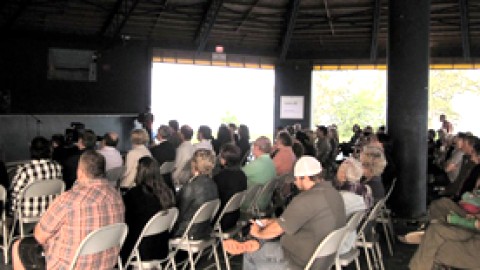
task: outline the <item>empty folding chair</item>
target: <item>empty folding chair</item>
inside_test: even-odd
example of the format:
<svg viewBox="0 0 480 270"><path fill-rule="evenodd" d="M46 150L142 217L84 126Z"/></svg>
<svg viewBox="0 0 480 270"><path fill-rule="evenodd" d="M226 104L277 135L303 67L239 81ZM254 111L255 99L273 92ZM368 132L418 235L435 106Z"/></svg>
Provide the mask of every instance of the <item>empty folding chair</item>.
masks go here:
<svg viewBox="0 0 480 270"><path fill-rule="evenodd" d="M344 266L348 265L353 261L355 261L356 267L357 270L360 270L360 266L358 257L360 253L356 245L355 240L357 236L357 230L362 220L365 215L365 211L358 211L353 214L349 219L346 225L346 232L344 238L342 241L341 247L345 242L349 241L350 237L353 237L353 245L349 251L343 254L339 254L336 263L336 269L339 270Z"/></svg>
<svg viewBox="0 0 480 270"><path fill-rule="evenodd" d="M159 212L152 217L150 219L144 227L135 244L132 251L127 260L124 267L126 270L131 265L137 265L140 270L143 270L143 264L140 253L139 248L141 243L144 238L150 236L159 234L166 231L171 231L177 219L178 215L178 208L171 208L166 210ZM158 261L159 264L172 259L169 255L168 257L161 261Z"/></svg>
<svg viewBox="0 0 480 270"><path fill-rule="evenodd" d="M387 245L390 255L393 256L393 245L395 241L395 234L391 217L391 210L387 208L386 203L391 195L392 192L395 186L397 179L395 177L386 195L385 196L385 202L383 206L379 212L379 215L376 220L377 222L382 224L383 229L384 233L387 243Z"/></svg>
<svg viewBox="0 0 480 270"><path fill-rule="evenodd" d="M79 257L82 256L98 253L117 246L119 251L126 237L128 230L128 226L124 223L117 223L106 226L97 229L88 234L82 241L77 249L69 268L70 270L74 269L76 264ZM117 253L117 261L119 269L123 269L120 258Z"/></svg>

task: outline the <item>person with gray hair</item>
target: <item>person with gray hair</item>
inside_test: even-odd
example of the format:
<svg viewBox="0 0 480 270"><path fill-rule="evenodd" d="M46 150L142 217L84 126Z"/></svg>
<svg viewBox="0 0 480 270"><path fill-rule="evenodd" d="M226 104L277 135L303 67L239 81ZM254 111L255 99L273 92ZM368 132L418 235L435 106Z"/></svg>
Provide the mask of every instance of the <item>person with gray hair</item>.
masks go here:
<svg viewBox="0 0 480 270"><path fill-rule="evenodd" d="M270 139L264 136L261 136L255 140L252 146L252 153L255 159L242 168L248 179L247 184L249 188L254 185L259 184L263 185L270 181L276 176L276 172L275 165L273 161L270 156L272 149L272 145Z"/></svg>
<svg viewBox="0 0 480 270"><path fill-rule="evenodd" d="M171 133L171 128L166 125L161 125L158 129L156 137L158 143L154 146L149 149L152 155L156 160L160 167L164 162L171 161L175 161L175 148L169 140Z"/></svg>
<svg viewBox="0 0 480 270"><path fill-rule="evenodd" d="M129 189L135 185L134 180L136 176L137 168L139 159L145 156L152 156L150 151L147 149L146 145L149 141L149 137L147 131L144 129L136 129L131 132L131 138L132 148L127 154L125 164L125 172L121 180L121 188Z"/></svg>

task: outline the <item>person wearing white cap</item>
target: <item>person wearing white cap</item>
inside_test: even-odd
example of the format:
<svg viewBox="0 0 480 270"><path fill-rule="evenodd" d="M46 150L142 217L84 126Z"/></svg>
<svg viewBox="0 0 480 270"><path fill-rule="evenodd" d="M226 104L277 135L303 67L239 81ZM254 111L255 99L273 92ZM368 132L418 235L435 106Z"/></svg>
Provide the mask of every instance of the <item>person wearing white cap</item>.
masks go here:
<svg viewBox="0 0 480 270"><path fill-rule="evenodd" d="M346 218L343 200L338 191L334 189L330 183L322 180L320 176L323 166L312 156L303 156L296 163L294 167L295 184L302 192L295 197L278 219L267 219L257 220L251 223L250 234L254 239L242 242L231 239L225 240L223 244L226 251L232 254L244 254L243 265L243 270L258 269L303 269L318 245L328 234L334 230L345 226ZM324 269L325 260L317 259L313 265L313 269Z"/></svg>

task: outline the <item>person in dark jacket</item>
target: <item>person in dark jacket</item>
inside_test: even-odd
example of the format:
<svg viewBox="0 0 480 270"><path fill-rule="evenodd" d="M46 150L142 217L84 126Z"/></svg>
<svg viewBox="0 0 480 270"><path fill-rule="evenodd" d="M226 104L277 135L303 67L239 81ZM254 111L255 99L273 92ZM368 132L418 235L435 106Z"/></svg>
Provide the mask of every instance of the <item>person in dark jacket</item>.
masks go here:
<svg viewBox="0 0 480 270"><path fill-rule="evenodd" d="M136 185L132 188L124 195L125 213L125 221L129 229L126 239L122 247L121 254L122 260L125 262L130 254L142 230L151 217L161 211L175 206L175 201L173 192L166 184L160 174L158 163L152 157L146 156L140 159L138 163L137 172L135 180ZM168 245L169 233L165 232L160 234L147 237L144 238L139 248L142 261L146 261L157 260L165 258L168 254L169 249Z"/></svg>
<svg viewBox="0 0 480 270"><path fill-rule="evenodd" d="M231 144L224 144L220 151L219 160L223 168L213 179L218 188L219 197L221 201L221 207L217 214L218 215L232 196L237 193L247 189L247 178L245 174L241 169L240 165L241 159L241 151L238 146ZM227 214L222 218L221 223L222 230L226 230L234 227L240 215L240 211L236 211Z"/></svg>
<svg viewBox="0 0 480 270"><path fill-rule="evenodd" d="M211 177L212 171L215 165L215 155L212 150L204 149L199 149L194 152L191 162L192 178L182 187L177 196L177 205L179 209L179 215L173 231L173 237L181 237L184 233L189 223L192 219L195 213L203 203L214 200L219 198L216 184L213 181ZM209 236L212 230L212 225L208 221L203 223L197 224L191 228L189 235L190 239L202 239Z"/></svg>

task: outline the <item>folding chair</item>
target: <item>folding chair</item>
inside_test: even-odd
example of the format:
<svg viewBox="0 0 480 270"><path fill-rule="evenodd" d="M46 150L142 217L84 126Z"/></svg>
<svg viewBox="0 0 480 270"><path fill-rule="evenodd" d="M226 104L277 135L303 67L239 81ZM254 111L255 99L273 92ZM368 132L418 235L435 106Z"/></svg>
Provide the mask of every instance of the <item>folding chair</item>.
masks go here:
<svg viewBox="0 0 480 270"><path fill-rule="evenodd" d="M128 226L124 223L116 223L99 228L93 231L86 236L82 241L77 249L69 269L72 270L74 269L78 259L81 256L93 254L101 252L111 248L118 247L119 251L126 237L128 230ZM118 261L118 266L120 270L123 269L120 258L117 253Z"/></svg>
<svg viewBox="0 0 480 270"><path fill-rule="evenodd" d="M182 237L173 239L169 241L172 259L167 265L167 269L172 263L175 269L175 254L180 250L187 251L188 255L188 261L184 265L183 269L185 269L189 262L191 270L195 270L195 265L205 249L212 247L215 259L217 269L221 270L221 268L216 247L216 237L210 237L206 239L196 240L191 240L189 236L190 229L195 224L206 222L212 222L213 219L220 205L220 199L216 199L205 203L198 209L192 219L189 223ZM198 254L194 260L193 254Z"/></svg>
<svg viewBox="0 0 480 270"><path fill-rule="evenodd" d="M273 208L272 199L274 191L276 188L280 178L274 178L265 184L258 193L258 194L253 201L252 208L250 213L256 217L267 217L270 213L270 209L273 213Z"/></svg>
<svg viewBox="0 0 480 270"><path fill-rule="evenodd" d="M165 161L160 167L160 174L163 174L161 175L172 173L174 168L175 162L173 161Z"/></svg>
<svg viewBox="0 0 480 270"><path fill-rule="evenodd" d="M249 213L253 212L254 204L255 201L259 193L263 187L262 185L254 185L247 189L247 190L241 203L241 206L242 212Z"/></svg>
<svg viewBox="0 0 480 270"><path fill-rule="evenodd" d="M304 269L307 270L311 268L316 259L327 260L324 262L322 262L323 269L329 269L335 264L338 251L341 243L344 237L347 230L346 226L335 230L330 233L320 242Z"/></svg>
<svg viewBox="0 0 480 270"><path fill-rule="evenodd" d="M24 224L34 223L38 222L43 214L47 209L50 203L65 190L65 183L60 179L49 179L45 180L38 180L27 185L20 193L17 199L17 206L14 213L14 218L9 238L10 244L13 240L13 234L15 230L16 223L18 222L20 230L20 237L23 238L26 236L25 231ZM40 198L47 199L47 203L41 207L40 211L31 211L31 209L26 209L24 205L25 202L31 202L39 199Z"/></svg>
<svg viewBox="0 0 480 270"><path fill-rule="evenodd" d="M152 217L150 219L144 227L135 244L130 255L127 260L124 267L126 270L131 265L136 264L140 270L143 270L143 263L141 259L139 248L142 241L144 237L155 235L162 233L166 231L170 232L172 229L177 219L178 215L178 209L174 207L166 210L159 212ZM168 257L160 261L156 262L160 264L172 258L169 255Z"/></svg>
<svg viewBox="0 0 480 270"><path fill-rule="evenodd" d="M385 196L385 202L383 206L379 212L379 215L376 220L377 222L382 224L383 229L387 244L388 249L391 256L393 256L393 245L395 242L395 234L392 222L391 215L391 210L387 208L386 203L391 195L392 192L395 186L397 179L398 178L394 178L390 187L386 195Z"/></svg>
<svg viewBox="0 0 480 270"><path fill-rule="evenodd" d="M338 256L335 264L337 270L341 270L343 266L347 266L353 261L355 261L356 267L357 270L360 270L360 266L358 258L360 253L356 246L354 241L354 246L351 247L351 250L344 254L338 254ZM361 222L365 215L365 211L358 211L353 214L349 219L346 225L346 232L344 237L340 246L347 240L349 236L353 234L352 237L356 237L357 230Z"/></svg>
<svg viewBox="0 0 480 270"><path fill-rule="evenodd" d="M116 167L106 171L106 177L111 186L116 187L114 188L119 188L120 183L120 179L121 179L125 171L125 167L123 166L119 166L121 167Z"/></svg>
<svg viewBox="0 0 480 270"><path fill-rule="evenodd" d="M214 226L214 234L222 244L222 249L225 262L227 270L231 269L228 255L223 247L223 240L231 238L241 230L241 226L236 226L233 228L226 231L223 231L221 227L221 221L226 214L236 211L240 209L241 203L245 196L246 191L242 191L233 195L226 204L219 215L217 220Z"/></svg>
<svg viewBox="0 0 480 270"><path fill-rule="evenodd" d="M376 220L385 202L385 199L380 199L374 206L363 223L358 233L358 238L356 243L357 247L363 247L369 270L373 269L369 253L371 249L375 265L379 264L381 270L384 270L384 266L383 261L381 250L379 243L379 238L377 233L375 229ZM368 239L366 234L368 229L370 234L368 236L371 239Z"/></svg>
<svg viewBox="0 0 480 270"><path fill-rule="evenodd" d="M8 238L8 234L6 220L6 197L7 193L4 187L0 185L0 197L1 211L2 211L1 215L0 224L2 231L2 243L0 247L3 251L2 250L4 257L4 264L8 264L8 251L9 247Z"/></svg>

